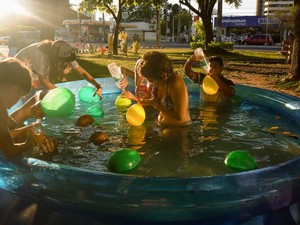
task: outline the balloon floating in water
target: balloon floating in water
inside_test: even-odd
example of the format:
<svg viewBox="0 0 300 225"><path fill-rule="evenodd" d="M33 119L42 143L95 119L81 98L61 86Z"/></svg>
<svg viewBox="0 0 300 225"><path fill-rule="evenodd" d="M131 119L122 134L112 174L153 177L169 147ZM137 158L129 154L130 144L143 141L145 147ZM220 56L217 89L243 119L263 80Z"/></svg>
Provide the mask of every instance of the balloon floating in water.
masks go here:
<svg viewBox="0 0 300 225"><path fill-rule="evenodd" d="M86 114L91 116L94 117L102 117L104 113L101 107L97 105L94 105L87 109Z"/></svg>
<svg viewBox="0 0 300 225"><path fill-rule="evenodd" d="M244 171L249 170L255 169L257 167L256 160L250 155L246 152L241 150L237 150L230 152L227 156L224 162L228 166L235 169Z"/></svg>
<svg viewBox="0 0 300 225"><path fill-rule="evenodd" d="M78 94L79 99L83 102L91 103L92 102L99 102L101 101L99 96L97 94L94 96L96 90L93 87L89 86L84 86L79 89Z"/></svg>
<svg viewBox="0 0 300 225"><path fill-rule="evenodd" d="M121 111L124 111L128 109L128 107L130 107L132 103L131 99L128 98L124 96L120 95L116 98L115 102L116 108Z"/></svg>
<svg viewBox="0 0 300 225"><path fill-rule="evenodd" d="M76 124L77 126L86 127L92 125L94 122L94 118L92 116L88 115L85 114L85 115L80 116L77 121Z"/></svg>
<svg viewBox="0 0 300 225"><path fill-rule="evenodd" d="M90 141L97 145L100 144L101 144L108 140L109 136L105 133L101 131L99 131L94 133L89 137L89 141Z"/></svg>
<svg viewBox="0 0 300 225"><path fill-rule="evenodd" d="M208 75L206 75L203 81L203 86L202 84L203 89L206 94L213 95L217 93L219 89L219 87L215 80L210 76Z"/></svg>
<svg viewBox="0 0 300 225"><path fill-rule="evenodd" d="M125 148L116 151L112 153L109 159L108 164L110 170L114 172L122 173L127 172L137 167L139 164L141 160L141 156L140 155L137 151L132 149Z"/></svg>
<svg viewBox="0 0 300 225"><path fill-rule="evenodd" d="M70 114L74 111L75 105L75 98L73 94L69 89L61 87L59 87L49 91L45 96L41 102L41 109L44 113L46 116L53 117L62 117L66 116Z"/></svg>
<svg viewBox="0 0 300 225"><path fill-rule="evenodd" d="M146 115L145 116L145 111L142 105L140 104L135 104L131 106L130 106L126 114L126 118L129 124L133 126L138 126L142 125L145 119Z"/></svg>

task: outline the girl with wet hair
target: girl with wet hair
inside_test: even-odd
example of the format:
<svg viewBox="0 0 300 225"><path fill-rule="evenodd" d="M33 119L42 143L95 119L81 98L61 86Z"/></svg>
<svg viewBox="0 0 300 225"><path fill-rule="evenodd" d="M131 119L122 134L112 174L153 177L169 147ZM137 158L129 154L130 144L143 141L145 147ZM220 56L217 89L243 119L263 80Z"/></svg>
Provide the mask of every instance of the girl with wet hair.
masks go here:
<svg viewBox="0 0 300 225"><path fill-rule="evenodd" d="M185 126L190 124L191 120L188 107L189 101L187 88L183 79L181 76L173 71L173 67L167 55L156 51L152 51L144 54L142 58L137 62L134 73L134 77L136 88L137 89L143 79L146 78L151 84L150 88L152 93L143 99L139 99L139 96L133 98L131 92L127 91L123 92L125 96L138 101L145 106L151 106L159 111L158 121L160 125L175 126ZM128 83L125 77L121 85L124 89ZM132 74L127 72L123 75ZM122 73L124 70L122 67Z"/></svg>

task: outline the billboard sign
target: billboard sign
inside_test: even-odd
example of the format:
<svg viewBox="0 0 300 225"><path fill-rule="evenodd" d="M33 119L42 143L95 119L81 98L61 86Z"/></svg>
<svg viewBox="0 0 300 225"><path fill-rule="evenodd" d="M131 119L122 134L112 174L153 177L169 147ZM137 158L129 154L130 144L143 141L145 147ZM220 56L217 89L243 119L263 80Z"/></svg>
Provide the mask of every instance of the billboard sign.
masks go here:
<svg viewBox="0 0 300 225"><path fill-rule="evenodd" d="M274 18L268 18L265 16L260 17L258 16L239 16L235 17L222 17L222 27L258 27L265 26L267 23L268 21L269 25L278 26L279 24L279 20ZM217 21L217 17L215 17L214 20L214 26L217 27L218 25Z"/></svg>

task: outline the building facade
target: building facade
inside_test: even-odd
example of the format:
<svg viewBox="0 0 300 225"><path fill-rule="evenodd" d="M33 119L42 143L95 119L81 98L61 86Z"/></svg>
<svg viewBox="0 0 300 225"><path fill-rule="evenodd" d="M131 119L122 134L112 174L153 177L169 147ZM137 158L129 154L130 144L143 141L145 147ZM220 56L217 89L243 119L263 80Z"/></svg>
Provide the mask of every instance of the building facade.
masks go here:
<svg viewBox="0 0 300 225"><path fill-rule="evenodd" d="M282 0L278 1L272 0L257 0L256 7L256 15L259 16L275 15L275 12L278 11L283 13L290 14L290 11L293 4L293 1L289 0Z"/></svg>

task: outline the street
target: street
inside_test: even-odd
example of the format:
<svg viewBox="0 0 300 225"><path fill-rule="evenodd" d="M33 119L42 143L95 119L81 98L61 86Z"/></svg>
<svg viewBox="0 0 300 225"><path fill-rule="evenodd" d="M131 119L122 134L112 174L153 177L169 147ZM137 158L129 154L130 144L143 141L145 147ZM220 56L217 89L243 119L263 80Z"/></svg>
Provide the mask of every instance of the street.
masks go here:
<svg viewBox="0 0 300 225"><path fill-rule="evenodd" d="M258 45L234 45L233 49L236 50L246 50L265 51L280 51L281 47L282 46L274 45L270 46ZM163 42L162 41L161 46L168 48L185 48L190 49L190 44L188 43L177 43L167 42ZM8 56L8 54L9 50L7 45L0 45L0 59L2 59ZM155 46L155 42L144 42L140 44L143 46Z"/></svg>

